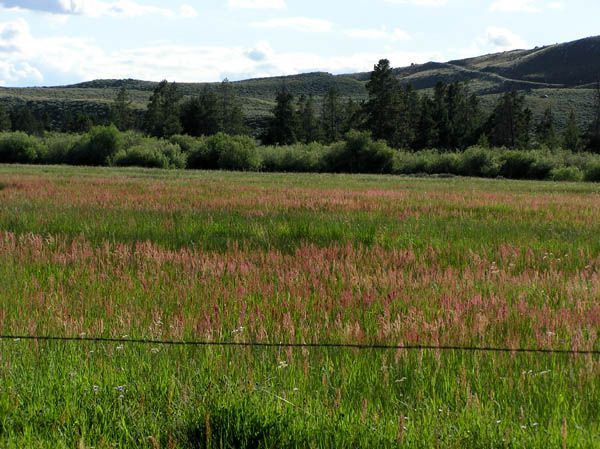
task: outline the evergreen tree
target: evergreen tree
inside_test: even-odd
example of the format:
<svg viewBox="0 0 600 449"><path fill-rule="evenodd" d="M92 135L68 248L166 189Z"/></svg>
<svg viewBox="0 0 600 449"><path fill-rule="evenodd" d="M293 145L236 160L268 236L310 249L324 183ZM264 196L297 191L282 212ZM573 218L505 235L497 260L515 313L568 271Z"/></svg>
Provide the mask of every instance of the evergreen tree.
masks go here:
<svg viewBox="0 0 600 449"><path fill-rule="evenodd" d="M175 83L169 83L165 80L158 84L153 93L150 99L145 117L144 127L147 133L155 137L168 137L182 132L182 127L179 115L179 104L181 96Z"/></svg>
<svg viewBox="0 0 600 449"><path fill-rule="evenodd" d="M245 120L243 112L233 86L226 78L220 85L217 93L219 101L218 118L220 131L230 135L240 135L246 133Z"/></svg>
<svg viewBox="0 0 600 449"><path fill-rule="evenodd" d="M316 116L314 100L312 96L307 96L303 95L298 99L297 120L297 127L298 125L297 134L298 140L304 143L311 143L319 140L320 136L319 122Z"/></svg>
<svg viewBox="0 0 600 449"><path fill-rule="evenodd" d="M589 151L596 153L600 153L600 82L598 82L596 89L594 112L594 117L588 131L588 138L587 147Z"/></svg>
<svg viewBox="0 0 600 449"><path fill-rule="evenodd" d="M330 143L338 141L341 139L344 133L344 113L338 89L332 86L328 91L323 99L321 117L321 127L323 131L323 137L326 143Z"/></svg>
<svg viewBox="0 0 600 449"><path fill-rule="evenodd" d="M0 132L3 131L10 131L12 127L12 125L9 113L6 111L4 107L0 104Z"/></svg>
<svg viewBox="0 0 600 449"><path fill-rule="evenodd" d="M564 148L572 152L578 152L582 150L581 134L580 130L578 126L574 112L572 111L569 116L562 138Z"/></svg>
<svg viewBox="0 0 600 449"><path fill-rule="evenodd" d="M111 107L110 116L110 120L119 130L124 131L132 128L134 123L134 119L132 105L127 89L123 86L121 87L116 96Z"/></svg>
<svg viewBox="0 0 600 449"><path fill-rule="evenodd" d="M531 122L531 111L525 107L525 96L513 91L502 95L488 122L488 127L491 143L496 146L505 146L511 148L525 148L529 145Z"/></svg>
<svg viewBox="0 0 600 449"><path fill-rule="evenodd" d="M363 106L355 101L350 97L346 102L343 108L342 115L343 120L342 127L342 136L346 135L349 131L353 130L357 130L363 127L366 120L363 111Z"/></svg>
<svg viewBox="0 0 600 449"><path fill-rule="evenodd" d="M293 103L293 95L284 86L277 94L276 101L276 105L273 111L273 117L270 122L268 131L264 139L267 144L289 145L297 142L296 129L297 129L296 120L296 116Z"/></svg>
<svg viewBox="0 0 600 449"><path fill-rule="evenodd" d="M31 135L39 135L43 134L44 128L43 124L32 112L28 106L24 105L13 109L10 114L10 120L12 124L12 129L16 131L22 131Z"/></svg>
<svg viewBox="0 0 600 449"><path fill-rule="evenodd" d="M366 123L366 127L371 131L373 138L386 140L391 145L395 145L398 140L398 123L401 106L400 91L399 84L393 73L388 60L383 59L375 66L370 79L366 86L368 94L368 99L364 106L367 118Z"/></svg>
<svg viewBox="0 0 600 449"><path fill-rule="evenodd" d="M558 140L556 134L556 129L554 125L554 115L551 108L546 108L543 115L538 122L535 127L535 133L538 143L553 148L557 146Z"/></svg>
<svg viewBox="0 0 600 449"><path fill-rule="evenodd" d="M419 120L416 129L415 143L414 145L416 149L435 148L438 146L439 140L437 122L434 116L435 103L433 99L426 95L423 95L420 101L420 107Z"/></svg>
<svg viewBox="0 0 600 449"><path fill-rule="evenodd" d="M205 87L199 96L188 100L183 103L181 109L181 122L184 133L193 136L208 136L216 134L221 131L219 102L216 94L207 87Z"/></svg>
<svg viewBox="0 0 600 449"><path fill-rule="evenodd" d="M450 84L440 82L435 86L433 98L422 106L419 135L419 145L426 143L431 147L450 149L463 149L477 142L481 125L481 119L482 115L477 97L468 93L467 86L463 83L458 82ZM430 130L425 129L428 124L434 127Z"/></svg>
<svg viewBox="0 0 600 449"><path fill-rule="evenodd" d="M65 129L67 132L76 133L84 133L88 132L92 128L94 124L92 118L87 114L83 112L79 111L75 114L74 114L69 111L66 118Z"/></svg>

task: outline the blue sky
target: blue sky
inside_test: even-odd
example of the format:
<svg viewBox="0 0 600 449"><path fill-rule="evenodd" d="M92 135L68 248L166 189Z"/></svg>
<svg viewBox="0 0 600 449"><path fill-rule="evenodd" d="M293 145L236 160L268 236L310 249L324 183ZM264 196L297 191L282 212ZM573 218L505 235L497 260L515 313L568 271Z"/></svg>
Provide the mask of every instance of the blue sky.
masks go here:
<svg viewBox="0 0 600 449"><path fill-rule="evenodd" d="M571 40L599 34L600 1L594 0L238 0L0 0L0 86L59 85L100 78L130 78L186 82L232 80L316 71L343 73L371 70L379 58L387 57L396 67L433 60L443 61L516 48L527 48Z"/></svg>

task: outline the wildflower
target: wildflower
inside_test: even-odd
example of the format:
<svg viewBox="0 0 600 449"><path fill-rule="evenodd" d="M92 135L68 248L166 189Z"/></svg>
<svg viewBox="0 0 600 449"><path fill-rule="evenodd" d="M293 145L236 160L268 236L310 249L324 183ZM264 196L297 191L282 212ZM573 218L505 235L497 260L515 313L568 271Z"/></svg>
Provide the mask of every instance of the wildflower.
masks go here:
<svg viewBox="0 0 600 449"><path fill-rule="evenodd" d="M100 390L100 387L97 385L93 385L92 387L92 391L96 394L98 394Z"/></svg>
<svg viewBox="0 0 600 449"><path fill-rule="evenodd" d="M151 348L151 350L150 350L152 354L156 354L160 352L160 349L158 348Z"/></svg>
<svg viewBox="0 0 600 449"><path fill-rule="evenodd" d="M287 362L285 361L280 361L278 367L278 369L283 369L288 367L289 366Z"/></svg>
<svg viewBox="0 0 600 449"><path fill-rule="evenodd" d="M124 345L120 345L116 347L116 350L119 351L123 351L124 349Z"/></svg>

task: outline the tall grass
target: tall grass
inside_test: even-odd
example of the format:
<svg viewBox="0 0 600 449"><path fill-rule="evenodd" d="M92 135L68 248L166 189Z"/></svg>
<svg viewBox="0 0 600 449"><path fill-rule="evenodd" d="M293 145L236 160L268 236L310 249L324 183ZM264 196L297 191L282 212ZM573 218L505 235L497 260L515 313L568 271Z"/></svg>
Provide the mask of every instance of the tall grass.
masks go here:
<svg viewBox="0 0 600 449"><path fill-rule="evenodd" d="M92 168L0 166L0 280L0 332L5 334L80 335L184 340L478 345L598 350L600 241L600 201L596 184L542 183L472 179L424 179L363 175L301 175ZM314 448L595 447L600 433L600 364L597 357L424 351L367 351L326 349L202 348L126 344L2 341L0 345L0 447L53 447Z"/></svg>

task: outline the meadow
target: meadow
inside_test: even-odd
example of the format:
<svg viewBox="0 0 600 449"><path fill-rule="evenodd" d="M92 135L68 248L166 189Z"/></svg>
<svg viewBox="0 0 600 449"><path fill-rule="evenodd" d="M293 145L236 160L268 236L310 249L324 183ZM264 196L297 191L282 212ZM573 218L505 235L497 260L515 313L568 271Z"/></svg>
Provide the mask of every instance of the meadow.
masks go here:
<svg viewBox="0 0 600 449"><path fill-rule="evenodd" d="M596 184L457 178L446 179L375 175L281 174L104 168L0 165L0 333L6 335L45 335L151 339L179 341L479 346L576 350L600 350L600 186ZM0 340L0 448L495 448L600 447L600 357L592 355L499 353L428 350L365 350L330 348L190 347L153 344Z"/></svg>

